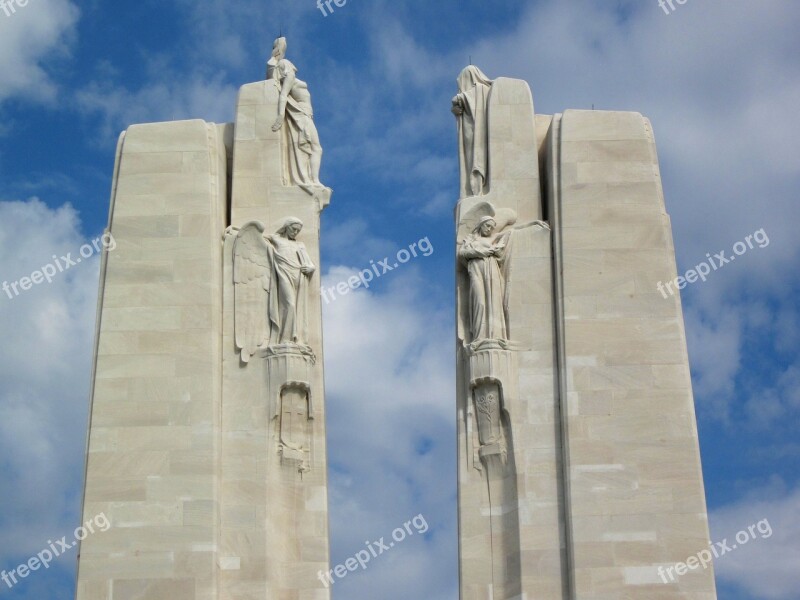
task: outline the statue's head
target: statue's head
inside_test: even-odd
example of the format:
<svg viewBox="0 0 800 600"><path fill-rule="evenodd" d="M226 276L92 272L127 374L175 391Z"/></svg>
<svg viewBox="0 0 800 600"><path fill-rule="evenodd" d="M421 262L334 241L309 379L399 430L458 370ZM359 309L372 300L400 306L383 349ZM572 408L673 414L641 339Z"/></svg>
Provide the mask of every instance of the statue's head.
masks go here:
<svg viewBox="0 0 800 600"><path fill-rule="evenodd" d="M280 235L282 235L292 240L296 240L303 227L303 224L301 220L294 217L289 217L284 222L280 229L276 232Z"/></svg>
<svg viewBox="0 0 800 600"><path fill-rule="evenodd" d="M490 79L476 66L470 65L462 70L457 79L458 88L459 92L464 93L468 91L477 85L491 86L494 81Z"/></svg>
<svg viewBox="0 0 800 600"><path fill-rule="evenodd" d="M279 37L274 41L272 53L272 57L277 60L285 58L287 46L287 42L285 37Z"/></svg>
<svg viewBox="0 0 800 600"><path fill-rule="evenodd" d="M494 231L496 227L496 221L490 216L483 216L479 221L474 232L479 233L483 237L489 237Z"/></svg>

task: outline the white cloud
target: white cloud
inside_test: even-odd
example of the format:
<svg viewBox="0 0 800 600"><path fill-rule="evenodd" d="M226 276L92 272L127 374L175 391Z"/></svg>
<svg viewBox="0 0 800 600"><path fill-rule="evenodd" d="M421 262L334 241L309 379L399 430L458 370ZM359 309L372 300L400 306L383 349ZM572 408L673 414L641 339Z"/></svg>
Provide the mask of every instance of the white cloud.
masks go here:
<svg viewBox="0 0 800 600"><path fill-rule="evenodd" d="M9 566L13 559L23 559L46 546L46 541L70 533L77 526L83 470L87 412L99 263L96 256L56 276L50 284L42 283L12 299L4 292L0 295L0 379L0 454L4 462L2 504L3 525L0 529L0 566ZM70 252L74 258L87 239L81 234L79 216L69 204L53 210L35 198L24 202L0 202L0 263L3 269L0 279L12 283L52 262L54 254L60 257Z"/></svg>
<svg viewBox="0 0 800 600"><path fill-rule="evenodd" d="M685 307L684 312L687 341L691 357L691 365L694 378L694 397L703 399L703 414L727 423L730 419L730 401L735 388L735 378L742 365L742 348L743 326L739 309L717 305L712 310L705 312L693 307Z"/></svg>
<svg viewBox="0 0 800 600"><path fill-rule="evenodd" d="M731 408L737 399L737 379L749 364L744 358L755 345L768 352L796 348L799 314L786 275L800 269L800 239L792 231L800 180L796 157L800 152L800 121L794 117L798 103L800 67L793 57L800 53L800 12L790 0L757 5L741 0L720 4L697 3L667 17L658 6L625 1L620 7L584 0L567 3L550 0L526 5L517 26L499 35L483 35L479 28L468 41L445 52L431 50L391 18L388 2L373 7L366 21L370 31L370 86L364 87L365 76L348 65L331 64L321 87L326 101L338 107L325 127L337 132L329 157L335 169L346 169L356 176L375 177L395 190L408 209L431 217L445 214L454 201L455 146L446 148L441 141L456 134L448 103L464 56L472 55L489 75L525 78L531 85L538 112L555 113L571 107L641 111L654 123L680 272L724 249L729 256L734 243L763 228L771 244L753 251L682 292L699 414L738 428L758 425ZM780 296L780 328L763 306ZM773 398L773 419L786 403ZM760 310L767 325L760 328L752 321ZM772 348L762 344L766 331L771 332Z"/></svg>
<svg viewBox="0 0 800 600"><path fill-rule="evenodd" d="M324 246L324 250L337 257L345 256L352 261L359 261L363 264L360 268L369 268L369 260L379 260L396 251L395 242L390 240L377 237L371 230L369 222L364 217L352 217L344 221L329 226L324 224L324 236L321 240ZM323 255L324 266L328 265L329 260L327 255Z"/></svg>
<svg viewBox="0 0 800 600"><path fill-rule="evenodd" d="M431 527L426 537L412 536L372 561L366 571L358 571L333 585L337 596L357 600L374 598L377 589L384 600L405 600L409 598L451 599L457 595L455 497L454 364L450 315L431 307L427 296L430 284L421 277L415 264L382 276L380 294L361 288L324 305L325 368L331 491L332 562L338 564L364 547L364 542L390 537L393 530L420 513ZM331 286L358 271L338 266L327 273L322 284Z"/></svg>
<svg viewBox="0 0 800 600"><path fill-rule="evenodd" d="M55 99L57 88L47 64L55 58L67 56L79 12L75 4L68 0L37 0L24 7L13 6L17 12L7 15L0 9L0 102L14 96L41 102L48 102Z"/></svg>
<svg viewBox="0 0 800 600"><path fill-rule="evenodd" d="M800 413L800 367L792 365L781 373L775 380L775 385L761 388L746 400L745 409L748 419L752 426L763 431L775 430L775 426L787 422L797 422L797 418Z"/></svg>
<svg viewBox="0 0 800 600"><path fill-rule="evenodd" d="M176 41L182 46L181 54L167 55L147 51L142 54L146 74L142 81L131 83L100 59L95 66L99 74L75 94L75 108L86 117L100 119L103 142L107 144L116 139L116 133L135 123L165 121L181 119L202 119L212 122L224 123L233 121L236 95L240 84L263 78L267 59L271 51L273 37L263 35L263 23L271 22L291 30L302 14L313 10L313 3L306 6L257 0L240 0L234 3L223 0L178 0L177 5L183 12L176 33ZM246 80L235 84L227 82L231 71L245 70L251 73ZM297 46L302 47L302 36L291 37L292 52L297 52Z"/></svg>
<svg viewBox="0 0 800 600"><path fill-rule="evenodd" d="M140 123L202 118L210 122L226 123L232 121L237 88L224 82L219 74L212 77L202 77L198 74L183 75L173 74L148 83L139 89L134 89L94 82L76 93L75 100L79 109L86 115L99 115L104 142L115 138L120 131L135 123Z"/></svg>
<svg viewBox="0 0 800 600"><path fill-rule="evenodd" d="M531 83L540 113L591 107L640 111L653 118L680 263L684 269L764 226L773 244L686 291L687 322L699 400L721 418L730 418L730 400L758 316L784 352L796 348L798 315L784 281L797 271L799 239L794 233L798 174L798 12L793 1L690 3L667 18L654 3L621 2L630 15L622 19L615 3L549 0L530 4L511 32L486 36L478 23L474 36L444 52L432 51L389 18L391 2L374 9L368 24L371 61L365 70L310 53L308 38L293 32L302 9L287 9L285 26L290 32L290 55L301 68L327 72L324 77L309 78L318 114L325 114L326 168L353 177L368 177L405 194L408 209L443 215L455 198L455 126L448 107L457 73L470 53L490 76L524 77ZM452 314L430 300L429 285L412 266L381 283L381 291L358 291L325 306L326 372L332 491L333 558L340 561L420 512L430 519L429 540L411 539L368 568L336 584L335 594L355 600L372 597L379 588L383 598L453 598L456 564ZM60 515L75 509L74 489L82 464L96 274L89 266L58 282L7 303L0 295L0 330L4 335L0 404L0 454L8 459L19 482L3 500L11 525L0 531L0 548L30 552L63 527ZM195 35L181 68L150 69L147 82L130 86L92 83L76 95L81 110L101 117L108 134L135 122L190 117L230 121L236 86L228 82L225 69L251 68L250 81L258 78L274 34L252 42L261 23L275 21L274 7L256 1L181 0ZM717 566L721 578L784 599L798 562L789 545L797 530L798 493L743 503L714 514L714 533L739 529L768 516L776 535L753 543ZM0 20L0 99L16 93L52 99L54 85L40 65L51 50L60 51L77 14L67 1L42 0L26 14ZM67 207L56 212L34 202L0 205L0 250L8 279L26 275L56 253L72 250L82 243L76 216ZM785 382L769 400L770 420L796 404L796 372L787 371ZM391 250L388 241L371 238L365 221L338 227L338 236L360 235L370 258ZM355 271L347 267L330 270L325 281L333 285ZM763 299L780 296L782 304L777 321ZM36 14L40 24L24 24Z"/></svg>
<svg viewBox="0 0 800 600"><path fill-rule="evenodd" d="M716 273L705 283L692 285L683 293L692 362L702 412L727 420L748 345L759 338L759 331L745 327L749 314L765 299L787 294L787 275L800 269L800 238L794 233L797 196L800 189L800 122L795 115L800 96L800 64L793 58L800 53L800 12L791 0L755 4L742 0L720 3L694 2L667 17L655 2L599 3L587 0L566 3L550 0L529 4L515 30L489 39L478 36L471 46L471 55L480 57L480 65L492 78L501 75L525 78L532 86L538 112L556 112L573 107L639 111L653 120L668 208L672 221L680 271L693 267L707 256L731 245L763 227L771 239L769 247L752 252ZM786 301L782 319L789 324L797 324L797 305ZM796 339L796 327L778 335Z"/></svg>
<svg viewBox="0 0 800 600"><path fill-rule="evenodd" d="M727 537L731 549L735 543L736 548L718 559L715 563L716 577L723 582L735 584L747 590L755 597L767 600L794 600L800 587L800 571L797 567L800 562L800 488L789 493L771 490L756 490L742 501L716 511L709 516L714 541L721 541ZM745 545L735 542L737 533L748 530L753 525L757 526ZM740 533L740 543L748 536Z"/></svg>

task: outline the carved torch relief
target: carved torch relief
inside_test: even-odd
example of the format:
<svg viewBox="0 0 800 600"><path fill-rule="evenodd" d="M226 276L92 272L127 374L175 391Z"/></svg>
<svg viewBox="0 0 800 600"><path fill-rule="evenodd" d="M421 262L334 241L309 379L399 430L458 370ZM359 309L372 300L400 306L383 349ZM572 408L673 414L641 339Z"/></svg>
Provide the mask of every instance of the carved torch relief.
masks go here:
<svg viewBox="0 0 800 600"><path fill-rule="evenodd" d="M499 455L505 464L509 447L503 415L507 412L504 394L509 384L509 373L511 369L511 336L509 314L509 295L511 280L514 233L518 230L534 226L549 228L545 222L538 221L516 226L517 215L512 209L496 209L490 202L479 202L466 213L459 224L458 239L458 282L459 336L467 368L479 443L478 455L484 462L488 456Z"/></svg>

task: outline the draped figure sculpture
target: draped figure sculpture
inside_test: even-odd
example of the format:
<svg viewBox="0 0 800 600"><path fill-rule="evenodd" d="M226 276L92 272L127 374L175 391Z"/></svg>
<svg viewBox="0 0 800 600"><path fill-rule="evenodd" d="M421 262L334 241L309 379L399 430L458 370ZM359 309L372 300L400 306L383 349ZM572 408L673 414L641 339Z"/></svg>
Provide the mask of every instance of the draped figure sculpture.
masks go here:
<svg viewBox="0 0 800 600"><path fill-rule="evenodd" d="M264 235L265 226L256 220L248 223L236 233L233 250L234 304L234 332L236 349L244 366L255 356L266 361L268 388L266 399L271 422L275 424L277 447L282 463L302 473L309 470L311 451L311 425L313 411L310 370L317 359L308 343L308 320L309 280L316 271L304 244L296 239L304 226L298 218L289 217L284 219L274 235Z"/></svg>
<svg viewBox="0 0 800 600"><path fill-rule="evenodd" d="M506 348L510 339L509 322L509 290L513 235L516 230L534 226L550 229L547 224L539 220L515 226L517 218L515 211L508 209L495 209L490 202L480 202L467 213L460 225L458 255L459 261L466 271L466 277L459 278L466 283L462 303L466 305L466 313L464 317L464 343L474 348L489 341Z"/></svg>
<svg viewBox="0 0 800 600"><path fill-rule="evenodd" d="M472 232L463 242L458 252L458 257L465 263L469 279L469 328L472 341L489 340L508 340L508 278L511 231L507 231L494 235L498 223L492 216L486 215L481 217Z"/></svg>
<svg viewBox="0 0 800 600"><path fill-rule="evenodd" d="M511 328L510 303L515 246L526 248L531 232L519 231L534 226L548 228L546 223L537 220L516 226L517 214L512 208L498 208L486 200L470 198L462 201L463 211L459 213L457 240L457 294L460 373L463 377L463 404L459 411L463 424L464 454L472 470L463 477L479 481L483 487L476 501L481 512L480 520L470 524L489 538L490 594L470 597L521 598L520 558L521 554L519 513L515 508L519 501L517 461L512 414L520 399L514 375L516 346Z"/></svg>
<svg viewBox="0 0 800 600"><path fill-rule="evenodd" d="M260 349L276 345L292 345L310 353L308 346L308 283L315 269L303 243L296 240L304 224L298 219L289 216L274 235L263 236L264 226L259 222L249 222L238 232L234 247L235 327L235 343L245 364Z"/></svg>
<svg viewBox="0 0 800 600"><path fill-rule="evenodd" d="M284 185L297 185L311 193L317 188L324 188L319 179L322 149L317 129L314 122L311 98L307 83L297 78L297 69L293 63L285 58L287 46L286 37L276 39L273 46L272 57L267 64L267 80L275 81L280 90L280 94L277 118L272 126L273 131L284 130Z"/></svg>
<svg viewBox="0 0 800 600"><path fill-rule="evenodd" d="M489 171L488 144L488 120L487 111L489 94L493 82L478 67L471 65L462 70L457 80L459 93L452 99L452 112L456 115L458 122L459 152L461 171L461 197L484 195L488 191Z"/></svg>

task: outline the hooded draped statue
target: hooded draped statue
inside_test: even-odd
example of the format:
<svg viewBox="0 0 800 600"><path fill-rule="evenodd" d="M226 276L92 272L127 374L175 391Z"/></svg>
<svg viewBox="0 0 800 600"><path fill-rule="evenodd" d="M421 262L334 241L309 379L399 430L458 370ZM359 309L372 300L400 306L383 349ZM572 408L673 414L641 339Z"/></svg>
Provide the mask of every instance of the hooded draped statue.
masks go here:
<svg viewBox="0 0 800 600"><path fill-rule="evenodd" d="M461 197L484 195L487 190L489 173L488 140L488 120L487 111L489 94L493 82L478 67L471 65L462 70L457 79L459 93L452 100L452 112L458 117L459 153L461 169Z"/></svg>

